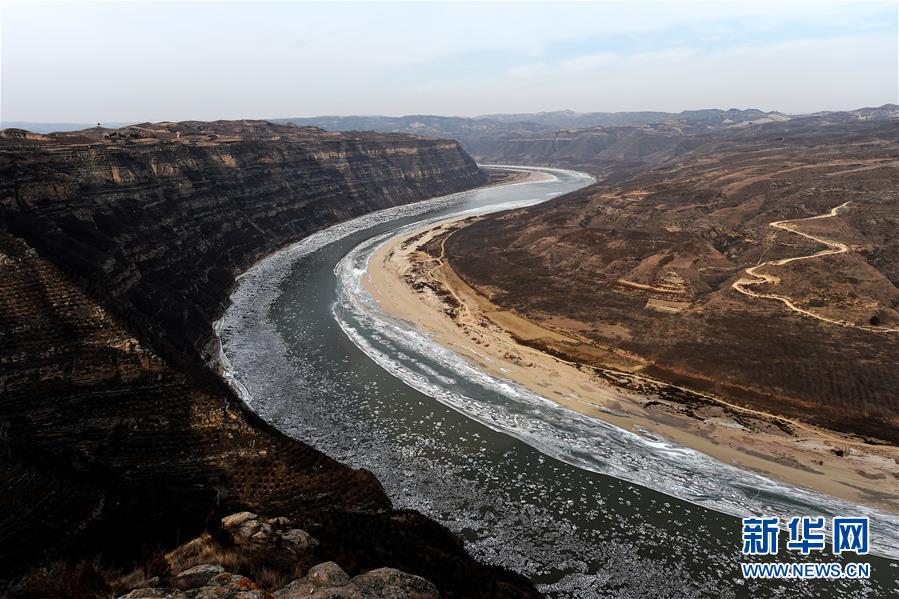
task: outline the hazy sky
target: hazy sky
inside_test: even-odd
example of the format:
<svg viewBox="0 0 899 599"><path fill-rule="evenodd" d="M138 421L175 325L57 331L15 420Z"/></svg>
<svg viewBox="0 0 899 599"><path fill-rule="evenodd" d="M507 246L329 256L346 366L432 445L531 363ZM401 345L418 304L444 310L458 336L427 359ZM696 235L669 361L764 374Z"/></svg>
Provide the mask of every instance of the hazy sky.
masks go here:
<svg viewBox="0 0 899 599"><path fill-rule="evenodd" d="M582 111L657 110L746 107L793 112L848 109L897 101L897 3L814 3L456 3L71 3L3 2L0 6L2 40L0 50L0 119L5 120L91 122L309 116L327 114L435 114L458 115L567 109Z"/></svg>

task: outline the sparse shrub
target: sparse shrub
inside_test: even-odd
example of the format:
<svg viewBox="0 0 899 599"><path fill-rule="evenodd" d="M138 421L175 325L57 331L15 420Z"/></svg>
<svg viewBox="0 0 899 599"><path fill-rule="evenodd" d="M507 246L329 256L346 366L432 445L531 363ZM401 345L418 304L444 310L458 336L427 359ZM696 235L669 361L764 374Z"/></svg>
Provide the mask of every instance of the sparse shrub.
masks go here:
<svg viewBox="0 0 899 599"><path fill-rule="evenodd" d="M16 595L25 599L103 599L112 596L111 590L103 577L97 572L92 563L84 561L73 564L56 563L45 569L35 570L25 577L22 587Z"/></svg>

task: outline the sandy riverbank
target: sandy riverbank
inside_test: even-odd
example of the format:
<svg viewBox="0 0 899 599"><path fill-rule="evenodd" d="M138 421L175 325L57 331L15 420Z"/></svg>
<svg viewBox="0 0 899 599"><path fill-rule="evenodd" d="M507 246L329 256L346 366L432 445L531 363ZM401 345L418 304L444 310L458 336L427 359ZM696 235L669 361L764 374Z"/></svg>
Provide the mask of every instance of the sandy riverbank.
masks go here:
<svg viewBox="0 0 899 599"><path fill-rule="evenodd" d="M481 168L490 175L491 181L481 187L489 187L501 185L517 184L527 182L534 182L550 180L552 176L544 172L537 171L523 170L520 168L504 168L493 166L485 166Z"/></svg>
<svg viewBox="0 0 899 599"><path fill-rule="evenodd" d="M410 322L487 372L517 382L566 407L631 431L660 435L729 463L754 470L781 481L895 512L899 511L899 448L866 444L857 438L746 409L631 374L593 369L539 350L541 338L577 344L583 342L560 331L547 329L495 305L464 283L440 256L441 239L460 224L460 218L404 234L386 243L371 259L365 285L387 313ZM433 256L419 249L431 243Z"/></svg>

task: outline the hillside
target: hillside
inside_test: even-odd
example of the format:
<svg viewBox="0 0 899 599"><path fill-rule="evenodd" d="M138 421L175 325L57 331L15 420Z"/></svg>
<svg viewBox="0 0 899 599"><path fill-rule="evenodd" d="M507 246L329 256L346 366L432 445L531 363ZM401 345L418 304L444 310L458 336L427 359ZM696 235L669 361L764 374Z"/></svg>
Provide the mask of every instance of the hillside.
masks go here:
<svg viewBox="0 0 899 599"><path fill-rule="evenodd" d="M429 578L445 596L530 596L535 591L522 577L476 563L450 533L418 513L397 512L372 474L350 469L269 427L244 406L205 364L212 322L223 310L236 275L260 257L317 229L367 212L480 185L488 179L456 142L399 135L334 133L258 121L163 123L45 135L10 129L0 133L0 427L3 443L0 470L9 488L0 497L0 579L11 581L32 570L31 582L59 583L54 574L40 574L39 565L87 563L112 577L140 564L154 550L167 550L231 511L248 510L271 516L286 516L319 539L319 558L337 560L351 575L386 565Z"/></svg>
<svg viewBox="0 0 899 599"><path fill-rule="evenodd" d="M576 347L546 347L587 363L635 372L716 395L769 412L897 444L899 413L895 359L899 349L899 120L862 118L844 113L828 114L704 134L689 139L651 170L617 181L613 179L543 205L488 217L449 236L445 247L451 266L470 284L494 302L544 324L574 333L585 341Z"/></svg>
<svg viewBox="0 0 899 599"><path fill-rule="evenodd" d="M785 124L794 119L807 131L812 121L823 125L899 119L899 105L887 105L840 112L827 112L808 115L794 115L756 110L720 109L689 110L678 113L654 112L601 112L581 113L570 111L487 115L471 118L418 115L398 117L364 116L282 119L278 121L319 127L336 131L365 129L386 132L399 132L455 138L479 162L487 164L518 164L552 166L577 169L615 180L620 180L663 163L694 148L706 138L734 137L765 124Z"/></svg>

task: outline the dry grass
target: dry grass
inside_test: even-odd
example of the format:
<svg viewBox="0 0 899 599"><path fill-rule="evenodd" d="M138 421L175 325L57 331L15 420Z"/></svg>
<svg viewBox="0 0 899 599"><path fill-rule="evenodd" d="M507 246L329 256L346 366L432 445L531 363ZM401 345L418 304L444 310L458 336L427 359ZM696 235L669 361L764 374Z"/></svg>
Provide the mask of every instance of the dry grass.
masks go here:
<svg viewBox="0 0 899 599"><path fill-rule="evenodd" d="M159 567L145 564L111 581L110 586L119 593L127 591L146 579L158 576L163 580L171 575L179 573L199 565L208 564L220 565L225 571L242 575L252 580L262 589L271 591L281 588L296 579L302 577L315 560L310 556L305 559L288 559L286 552L279 551L278 544L254 546L234 545L223 535L214 535L205 531L201 536L163 555L168 571L160 574Z"/></svg>
<svg viewBox="0 0 899 599"><path fill-rule="evenodd" d="M668 166L620 183L600 184L538 206L488 216L446 237L445 258L462 279L501 306L539 322L563 322L562 329L589 337L598 348L614 347L652 365L646 373L663 381L714 394L751 408L838 430L898 444L899 372L895 367L899 336L862 331L795 314L777 302L740 297L730 286L744 269L769 260L807 255L824 247L793 234L773 234L768 223L822 214L850 200L852 206L837 218L802 222L824 237L850 245L853 253L788 264L775 270L781 280L774 291L819 314L864 325L892 326L899 318L899 237L894 226L899 215L898 175L893 169L845 170L842 165L894 161L898 149L892 125L845 127L823 131L815 124L791 131L791 143L747 133L725 143L701 147ZM670 291L684 292L691 304L671 304L682 299ZM638 202L631 199L636 191L644 194ZM610 360L597 365L617 368Z"/></svg>
<svg viewBox="0 0 899 599"><path fill-rule="evenodd" d="M60 562L51 565L46 568L32 570L24 579L19 595L25 599L108 599L115 597L105 577L94 566L91 562L82 561L73 565Z"/></svg>

